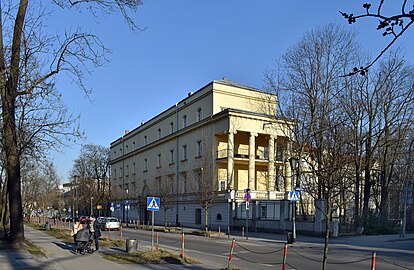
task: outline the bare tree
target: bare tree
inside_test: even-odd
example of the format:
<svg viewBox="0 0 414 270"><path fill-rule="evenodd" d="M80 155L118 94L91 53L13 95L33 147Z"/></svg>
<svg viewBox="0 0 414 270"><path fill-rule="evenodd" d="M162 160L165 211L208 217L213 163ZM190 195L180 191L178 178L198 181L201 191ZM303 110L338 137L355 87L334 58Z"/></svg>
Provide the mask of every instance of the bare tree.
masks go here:
<svg viewBox="0 0 414 270"><path fill-rule="evenodd" d="M5 168L8 191L9 195L10 209L11 239L14 246L23 245L24 235L22 210L20 162L21 153L19 153L17 136L18 124L16 120L16 113L17 99L21 96L32 94L35 89L41 89L43 84L51 81L60 73L65 73L72 77L83 90L88 91L84 81L85 72L88 72L88 67L100 65L105 59L106 49L97 36L80 31L67 32L59 37L42 37L42 28L36 27L36 23L41 22L47 17L40 3L35 1L22 0L17 4L10 2L1 7L0 30L0 86L0 93L2 104L2 128L3 146L5 157ZM63 8L81 8L85 3L93 12L120 13L132 27L134 22L128 14L129 9L133 11L143 3L139 0L132 1L111 1L53 1ZM25 69L27 63L31 63L30 59L37 59L43 62L42 65L34 66ZM34 71L28 74L24 72L28 70ZM28 42L29 38L35 44Z"/></svg>
<svg viewBox="0 0 414 270"><path fill-rule="evenodd" d="M106 205L106 203L109 199L110 192L108 184L109 180L109 148L98 145L88 144L83 146L82 146L79 157L75 161L71 173L71 178L76 181L75 185L78 192L78 201L83 209L89 209L89 213L92 213L93 209L93 205L100 204Z"/></svg>
<svg viewBox="0 0 414 270"><path fill-rule="evenodd" d="M356 23L359 19L369 18L378 20L377 30L382 31L382 36L391 36L392 38L388 45L371 61L366 65L362 65L359 67L354 67L352 72L348 73L348 77L350 75L358 74L365 75L366 71L383 56L386 51L391 48L394 43L401 37L414 22L414 5L407 4L412 1L403 0L399 2L401 7L397 13L393 14L384 14L384 7L387 3L390 5L395 6L395 2L391 1L379 0L375 7L370 3L364 3L362 7L365 9L365 13L359 15L355 15L352 13L340 12L343 17L351 24Z"/></svg>
<svg viewBox="0 0 414 270"><path fill-rule="evenodd" d="M58 209L59 207L60 192L58 187L60 183L60 179L57 174L54 164L44 159L40 160L31 158L26 158L22 164L22 191L23 207L25 211L25 214L30 215L34 213L38 209Z"/></svg>
<svg viewBox="0 0 414 270"><path fill-rule="evenodd" d="M174 191L174 175L163 175L156 178L154 183L157 187L153 188L155 194L160 198L161 204L160 208L163 210L164 214L164 223L165 229L167 226L167 216L168 210L172 209L172 208L176 207L177 201L178 200L177 195Z"/></svg>
<svg viewBox="0 0 414 270"><path fill-rule="evenodd" d="M343 83L340 76L354 61L355 54L358 50L355 34L335 25L331 24L307 33L300 41L283 55L281 66L267 74L268 82L271 89L278 94L281 107L279 111L284 117L296 119L297 123L294 129L289 131L293 133L295 143L290 150L292 158L300 161L297 168L291 168L300 174L295 179L302 179L302 166L306 166L306 171L315 177L304 177L308 181L306 185L306 192L314 198L326 200L326 209L319 209L325 214L325 244L323 260L323 269L325 269L328 255L328 244L330 229L331 211L341 193L339 188L349 186L344 176L348 163L346 159L347 150L344 146L348 137L348 133L343 125L343 114L337 110L339 104L337 98L343 90ZM295 186L299 186L298 180Z"/></svg>

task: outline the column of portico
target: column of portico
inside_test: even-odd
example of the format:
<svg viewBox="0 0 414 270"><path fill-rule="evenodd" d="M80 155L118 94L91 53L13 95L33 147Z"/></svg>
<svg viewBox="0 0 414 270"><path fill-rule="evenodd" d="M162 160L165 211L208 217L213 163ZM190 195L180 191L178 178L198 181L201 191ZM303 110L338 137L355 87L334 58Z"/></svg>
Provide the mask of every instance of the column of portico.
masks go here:
<svg viewBox="0 0 414 270"><path fill-rule="evenodd" d="M290 158L290 154L287 153L285 160L282 162L284 162L285 170L285 181L284 185L285 191L286 192L292 191L292 176L290 164L289 160Z"/></svg>
<svg viewBox="0 0 414 270"><path fill-rule="evenodd" d="M275 168L274 164L275 158L275 138L272 134L269 139L268 147L269 155L268 175L267 190L270 191L274 191L275 189Z"/></svg>
<svg viewBox="0 0 414 270"><path fill-rule="evenodd" d="M227 134L228 134L227 151L227 187L232 190L234 189L234 135L238 132L236 131L228 131Z"/></svg>
<svg viewBox="0 0 414 270"><path fill-rule="evenodd" d="M249 154L248 173L248 187L253 190L255 190L255 163L256 155L255 140L258 135L257 133L250 132L249 145Z"/></svg>

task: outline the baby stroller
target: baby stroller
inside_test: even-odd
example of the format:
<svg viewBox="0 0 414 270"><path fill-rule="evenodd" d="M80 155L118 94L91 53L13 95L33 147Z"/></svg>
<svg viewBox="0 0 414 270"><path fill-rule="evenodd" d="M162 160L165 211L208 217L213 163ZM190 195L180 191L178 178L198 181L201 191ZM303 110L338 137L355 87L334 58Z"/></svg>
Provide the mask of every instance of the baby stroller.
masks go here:
<svg viewBox="0 0 414 270"><path fill-rule="evenodd" d="M77 232L76 237L77 245L76 249L76 253L79 253L83 255L87 253L93 253L93 250L91 245L92 243L92 235L88 227L83 229Z"/></svg>

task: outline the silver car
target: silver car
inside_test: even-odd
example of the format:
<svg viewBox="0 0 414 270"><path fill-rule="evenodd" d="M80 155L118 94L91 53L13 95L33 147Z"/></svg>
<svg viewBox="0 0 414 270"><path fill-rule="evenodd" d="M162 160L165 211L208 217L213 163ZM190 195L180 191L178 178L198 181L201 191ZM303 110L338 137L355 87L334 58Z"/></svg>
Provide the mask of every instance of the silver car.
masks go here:
<svg viewBox="0 0 414 270"><path fill-rule="evenodd" d="M103 230L109 230L107 229L114 230L119 230L120 226L120 223L118 219L113 217L108 217L103 220L102 218L101 228Z"/></svg>

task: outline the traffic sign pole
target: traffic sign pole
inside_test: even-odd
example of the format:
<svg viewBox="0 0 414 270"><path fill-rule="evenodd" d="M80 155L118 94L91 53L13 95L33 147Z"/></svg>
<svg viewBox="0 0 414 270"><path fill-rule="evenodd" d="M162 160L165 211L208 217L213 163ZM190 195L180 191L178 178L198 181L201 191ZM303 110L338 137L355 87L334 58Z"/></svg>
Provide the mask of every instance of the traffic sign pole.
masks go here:
<svg viewBox="0 0 414 270"><path fill-rule="evenodd" d="M153 251L154 243L154 211L152 211L152 225L151 240L151 251Z"/></svg>

